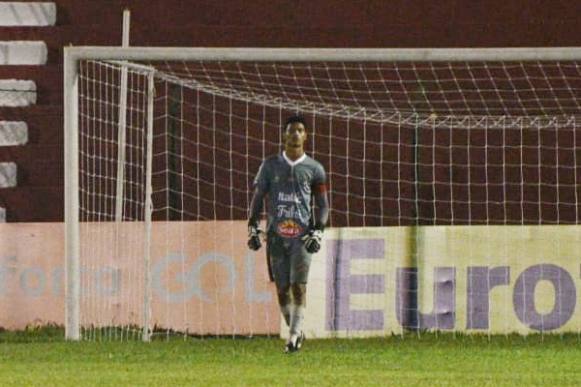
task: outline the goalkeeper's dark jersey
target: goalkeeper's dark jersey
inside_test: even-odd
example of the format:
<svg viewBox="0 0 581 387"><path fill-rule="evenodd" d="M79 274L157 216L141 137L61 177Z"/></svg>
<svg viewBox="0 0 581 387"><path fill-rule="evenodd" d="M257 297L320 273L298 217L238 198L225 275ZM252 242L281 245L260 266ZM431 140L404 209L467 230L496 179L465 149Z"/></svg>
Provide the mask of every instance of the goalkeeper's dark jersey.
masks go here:
<svg viewBox="0 0 581 387"><path fill-rule="evenodd" d="M295 238L303 236L309 229L311 214L311 199L313 190L325 185L326 177L323 166L318 162L305 154L293 162L281 154L270 157L263 162L253 184L267 194L268 225L266 230L270 233L275 233L284 238Z"/></svg>

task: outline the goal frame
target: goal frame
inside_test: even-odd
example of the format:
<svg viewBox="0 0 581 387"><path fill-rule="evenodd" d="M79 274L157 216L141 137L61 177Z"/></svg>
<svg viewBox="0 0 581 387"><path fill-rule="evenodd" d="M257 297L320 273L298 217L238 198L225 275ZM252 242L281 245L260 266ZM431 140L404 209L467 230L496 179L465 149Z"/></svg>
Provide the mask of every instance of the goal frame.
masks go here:
<svg viewBox="0 0 581 387"><path fill-rule="evenodd" d="M246 61L261 62L284 61L300 62L317 61L365 62L412 61L417 62L522 61L568 61L581 60L581 47L562 47L540 48L533 47L513 48L428 48L406 49L316 48L188 48L174 47L170 48L152 47L107 47L83 46L83 47L64 47L64 114L65 148L65 335L67 340L80 340L80 231L79 212L80 208L79 195L79 146L78 89L79 79L78 63L82 60L149 61ZM144 325L143 339L148 341L147 320ZM145 195L149 197L151 189ZM147 172L151 174L150 165Z"/></svg>

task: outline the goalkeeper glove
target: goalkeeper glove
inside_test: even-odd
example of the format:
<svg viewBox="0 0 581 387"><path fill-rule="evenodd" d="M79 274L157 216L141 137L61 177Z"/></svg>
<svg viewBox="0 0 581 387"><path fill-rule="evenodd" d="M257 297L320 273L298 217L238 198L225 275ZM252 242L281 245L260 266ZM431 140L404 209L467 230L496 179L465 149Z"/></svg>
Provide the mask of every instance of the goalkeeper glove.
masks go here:
<svg viewBox="0 0 581 387"><path fill-rule="evenodd" d="M257 226L249 225L248 230L249 230L249 234L248 245L249 249L256 251L260 249L262 245L262 243L260 239L260 236L263 231Z"/></svg>
<svg viewBox="0 0 581 387"><path fill-rule="evenodd" d="M301 239L304 241L304 245L307 252L312 254L316 253L320 250L322 237L323 235L323 231L318 229L312 229Z"/></svg>

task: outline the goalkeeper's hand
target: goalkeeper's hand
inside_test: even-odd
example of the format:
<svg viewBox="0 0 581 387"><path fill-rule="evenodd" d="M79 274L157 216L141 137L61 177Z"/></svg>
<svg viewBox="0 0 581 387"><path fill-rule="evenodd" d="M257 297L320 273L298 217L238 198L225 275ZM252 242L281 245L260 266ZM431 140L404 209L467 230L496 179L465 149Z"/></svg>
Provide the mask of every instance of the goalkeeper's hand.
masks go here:
<svg viewBox="0 0 581 387"><path fill-rule="evenodd" d="M260 249L262 245L262 243L260 237L263 232L259 227L255 226L249 226L248 228L249 234L248 245L249 249L256 251Z"/></svg>
<svg viewBox="0 0 581 387"><path fill-rule="evenodd" d="M311 229L302 239L304 243L305 248L307 252L312 254L317 253L320 249L323 235L323 231L318 229Z"/></svg>

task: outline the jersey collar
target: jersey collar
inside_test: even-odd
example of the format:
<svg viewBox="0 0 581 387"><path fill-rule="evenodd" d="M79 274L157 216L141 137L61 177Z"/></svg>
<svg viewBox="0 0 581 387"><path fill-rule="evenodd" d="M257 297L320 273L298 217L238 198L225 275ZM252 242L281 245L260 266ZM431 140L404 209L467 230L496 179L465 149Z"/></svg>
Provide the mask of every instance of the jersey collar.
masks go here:
<svg viewBox="0 0 581 387"><path fill-rule="evenodd" d="M290 160L287 156L285 151L282 152L283 157L288 164L292 167L293 167L305 160L307 156L306 153L303 153L303 155L301 157L294 161Z"/></svg>

